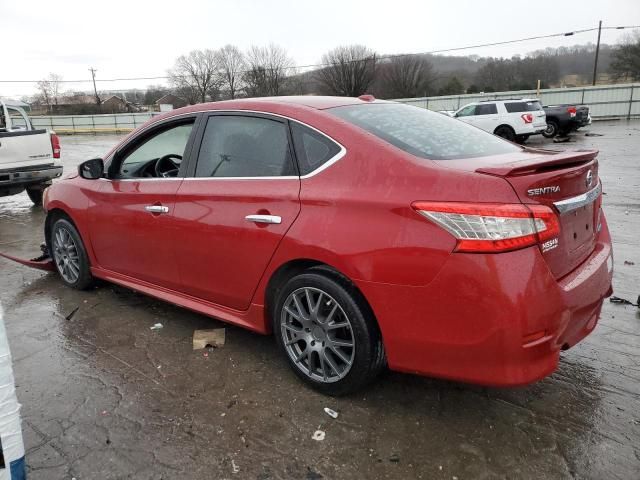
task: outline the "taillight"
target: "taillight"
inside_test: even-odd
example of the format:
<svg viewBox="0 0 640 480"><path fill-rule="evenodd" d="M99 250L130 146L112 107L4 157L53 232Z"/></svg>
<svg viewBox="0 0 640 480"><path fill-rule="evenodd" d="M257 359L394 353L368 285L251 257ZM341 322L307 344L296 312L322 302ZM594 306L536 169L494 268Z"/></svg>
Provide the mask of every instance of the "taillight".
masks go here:
<svg viewBox="0 0 640 480"><path fill-rule="evenodd" d="M570 117L575 117L577 112L577 108L575 106L571 106L567 108L567 112L569 113Z"/></svg>
<svg viewBox="0 0 640 480"><path fill-rule="evenodd" d="M59 138L55 133L51 133L50 137L51 141L52 150L53 154L53 158L58 159L60 158L61 151Z"/></svg>
<svg viewBox="0 0 640 480"><path fill-rule="evenodd" d="M446 230L458 240L454 252L475 252L492 253L516 250L537 244L541 244L559 235L560 227L557 215L548 207L540 205L506 204L476 204L453 202L416 202L411 205L417 212Z"/></svg>
<svg viewBox="0 0 640 480"><path fill-rule="evenodd" d="M533 122L533 115L529 113L525 114L522 114L521 117L524 120L525 124L529 124Z"/></svg>

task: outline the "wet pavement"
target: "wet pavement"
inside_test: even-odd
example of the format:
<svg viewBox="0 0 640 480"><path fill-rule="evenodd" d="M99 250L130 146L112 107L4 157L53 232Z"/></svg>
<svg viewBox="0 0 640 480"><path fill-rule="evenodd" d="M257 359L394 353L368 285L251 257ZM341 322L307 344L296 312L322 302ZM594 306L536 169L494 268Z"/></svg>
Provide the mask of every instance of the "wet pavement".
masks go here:
<svg viewBox="0 0 640 480"><path fill-rule="evenodd" d="M21 404L29 479L194 479L217 478L282 479L416 478L433 479L554 478L623 479L640 478L640 317L637 308L606 303L599 326L584 342L564 353L558 371L538 384L516 389L492 389L387 372L374 385L356 396L334 399L313 392L300 383L279 356L272 339L227 326L226 346L209 351L192 351L192 331L224 324L103 282L96 289L81 293L64 287L55 276L0 260L0 293L13 355L18 397ZM553 146L560 148L599 148L605 208L615 245L615 295L635 300L640 291L640 122L596 122L590 130L603 136L576 135L572 143ZM44 214L23 195L0 198L0 250L30 257L39 247ZM104 153L119 137L61 137L67 172L80 161ZM341 412L336 420L323 413L324 406ZM327 432L323 442L311 439L317 429ZM530 145L550 144L541 138L531 140ZM154 332L149 328L159 321L165 327Z"/></svg>

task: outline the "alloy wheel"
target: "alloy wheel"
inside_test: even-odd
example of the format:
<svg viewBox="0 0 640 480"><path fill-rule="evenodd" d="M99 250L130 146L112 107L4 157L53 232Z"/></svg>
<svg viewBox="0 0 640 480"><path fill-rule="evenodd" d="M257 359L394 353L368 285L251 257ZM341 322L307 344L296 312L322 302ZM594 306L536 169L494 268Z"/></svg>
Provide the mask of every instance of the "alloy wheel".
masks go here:
<svg viewBox="0 0 640 480"><path fill-rule="evenodd" d="M317 288L303 287L292 292L285 301L281 312L280 327L285 350L297 368L312 379L324 383L333 383L345 377L351 369L355 356L355 340L351 322L344 310L336 300L327 293Z"/></svg>
<svg viewBox="0 0 640 480"><path fill-rule="evenodd" d="M65 281L71 284L75 283L78 279L80 274L80 260L77 246L70 232L64 226L60 226L54 231L53 250L54 260L56 264L58 271Z"/></svg>

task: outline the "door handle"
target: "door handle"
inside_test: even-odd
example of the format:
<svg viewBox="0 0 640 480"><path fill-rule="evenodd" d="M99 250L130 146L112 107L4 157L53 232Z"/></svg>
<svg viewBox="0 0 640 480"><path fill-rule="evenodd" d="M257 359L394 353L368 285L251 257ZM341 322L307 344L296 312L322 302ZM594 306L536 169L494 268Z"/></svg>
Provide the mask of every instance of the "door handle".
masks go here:
<svg viewBox="0 0 640 480"><path fill-rule="evenodd" d="M156 213L160 214L161 213L168 213L170 209L166 206L156 205L149 205L144 207L147 212Z"/></svg>
<svg viewBox="0 0 640 480"><path fill-rule="evenodd" d="M254 215L247 215L245 218L247 221L256 223L275 224L279 224L283 221L280 216L272 215L260 215L256 214Z"/></svg>

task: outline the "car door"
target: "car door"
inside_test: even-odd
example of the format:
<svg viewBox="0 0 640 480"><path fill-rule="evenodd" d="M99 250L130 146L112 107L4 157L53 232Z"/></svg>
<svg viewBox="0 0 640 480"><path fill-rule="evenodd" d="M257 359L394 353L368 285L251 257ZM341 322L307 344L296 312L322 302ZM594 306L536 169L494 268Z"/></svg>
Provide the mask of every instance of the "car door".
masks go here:
<svg viewBox="0 0 640 480"><path fill-rule="evenodd" d="M475 124L475 116L476 104L471 104L463 107L457 111L454 115L454 117L466 123Z"/></svg>
<svg viewBox="0 0 640 480"><path fill-rule="evenodd" d="M473 124L485 131L493 133L496 128L499 124L498 119L498 111L495 103L481 103L476 106Z"/></svg>
<svg viewBox="0 0 640 480"><path fill-rule="evenodd" d="M176 243L179 238L174 218L175 196L184 174L194 131L195 115L158 125L138 136L118 150L108 163L107 178L100 180L100 188L88 194L90 203L88 210L91 244L100 267L156 285L176 290L180 289L176 258ZM183 168L176 177L157 177L155 170L157 159L168 154L181 156Z"/></svg>
<svg viewBox="0 0 640 480"><path fill-rule="evenodd" d="M181 184L176 197L175 211L176 227L180 234L177 244L180 277L186 293L211 302L239 310L247 309L259 281L279 243L296 218L300 209L299 200L300 180L293 157L287 120L278 117L247 113L214 113L202 121L193 160L190 164L190 174Z"/></svg>

